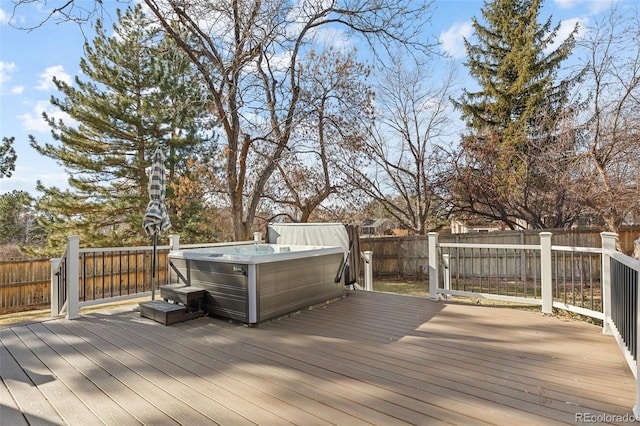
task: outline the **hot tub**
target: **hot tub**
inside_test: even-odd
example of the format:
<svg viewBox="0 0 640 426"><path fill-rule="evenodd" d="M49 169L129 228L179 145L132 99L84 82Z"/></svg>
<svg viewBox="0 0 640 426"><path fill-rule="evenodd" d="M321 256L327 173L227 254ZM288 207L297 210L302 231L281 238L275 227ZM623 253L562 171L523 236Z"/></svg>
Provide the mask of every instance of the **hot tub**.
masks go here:
<svg viewBox="0 0 640 426"><path fill-rule="evenodd" d="M269 244L246 244L174 251L169 253L171 283L183 283L207 290L202 308L211 314L253 324L289 313L296 310L342 296L344 291L344 284L335 281L344 258L344 249L340 247Z"/></svg>

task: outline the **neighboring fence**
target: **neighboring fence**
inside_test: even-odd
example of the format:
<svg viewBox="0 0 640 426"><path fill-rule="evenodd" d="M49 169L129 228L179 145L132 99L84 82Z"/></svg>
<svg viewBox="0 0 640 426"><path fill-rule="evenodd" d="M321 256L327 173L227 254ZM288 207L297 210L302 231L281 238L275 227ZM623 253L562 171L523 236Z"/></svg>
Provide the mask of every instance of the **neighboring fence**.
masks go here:
<svg viewBox="0 0 640 426"><path fill-rule="evenodd" d="M7 261L0 262L0 315L23 310L41 309L48 308L50 301L50 287L51 263L49 259L31 259L29 260Z"/></svg>

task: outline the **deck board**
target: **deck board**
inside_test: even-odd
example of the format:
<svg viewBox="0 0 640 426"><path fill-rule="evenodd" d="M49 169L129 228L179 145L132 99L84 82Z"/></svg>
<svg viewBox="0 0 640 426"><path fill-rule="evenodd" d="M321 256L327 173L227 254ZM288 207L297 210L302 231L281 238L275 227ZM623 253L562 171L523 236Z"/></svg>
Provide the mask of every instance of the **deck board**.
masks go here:
<svg viewBox="0 0 640 426"><path fill-rule="evenodd" d="M163 370L164 364L157 362L159 357L141 342L131 343L130 339L136 338L113 326L109 326L106 321L100 320L103 324L97 325L89 321L77 321L66 325L70 327L75 327L78 334L85 338L102 353L107 355L110 359L107 365L109 373L115 375L140 395L147 398L147 401L152 402L166 415L178 423L207 424L214 422L221 424L228 420L240 421L238 417L230 415L231 410L220 406L193 389L180 379ZM176 357L169 366L173 368L178 368L182 360ZM150 322L149 325L156 326L157 323Z"/></svg>
<svg viewBox="0 0 640 426"><path fill-rule="evenodd" d="M124 377L128 372L122 365L118 366L116 361L110 358L107 352L100 350L84 338L82 333L76 334L73 330L83 330L83 327L74 327L73 322L68 322L64 325L60 322L51 322L46 325L50 332L62 338L69 346L74 348L82 357L74 357L74 364L85 376L105 393L112 396L115 401L129 412L133 414L138 422L145 424L151 424L156 420L159 407L153 404L148 395L140 395L130 387ZM163 424L179 424L170 419L166 419Z"/></svg>
<svg viewBox="0 0 640 426"><path fill-rule="evenodd" d="M3 340L0 349L0 377L2 377L2 389L0 411L1 423L14 424L18 425L22 422L28 424L45 425L48 419L54 422L59 416L47 401L41 390L36 387L25 370L26 366L25 359L21 358L23 365L19 365L14 357L7 349ZM0 335L10 336L11 330L1 330ZM20 351L15 351L14 354L20 355ZM31 370L30 375L38 374ZM16 349L20 345L11 345Z"/></svg>
<svg viewBox="0 0 640 426"><path fill-rule="evenodd" d="M353 291L341 300L252 327L214 318L202 318L167 327L142 317L132 309L88 314L76 321L56 320L0 328L0 424L190 424L341 425L460 424L575 424L577 413L629 415L635 399L635 380L613 338L602 335L600 328L585 323L543 315L538 312L431 301L408 296Z"/></svg>

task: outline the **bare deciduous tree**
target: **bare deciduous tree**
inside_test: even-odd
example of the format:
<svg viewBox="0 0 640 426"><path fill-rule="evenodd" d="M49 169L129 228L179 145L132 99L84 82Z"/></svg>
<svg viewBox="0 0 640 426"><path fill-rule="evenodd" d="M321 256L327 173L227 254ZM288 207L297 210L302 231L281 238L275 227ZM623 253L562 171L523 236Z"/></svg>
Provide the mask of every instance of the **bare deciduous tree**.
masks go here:
<svg viewBox="0 0 640 426"><path fill-rule="evenodd" d="M442 81L428 87L425 68L419 65L411 66L404 60L395 60L394 65L376 87L376 110L364 153L374 166L367 168L354 168L351 182L354 186L381 204L384 208L401 226L419 234L424 234L438 225L445 214L440 198L446 164L443 160L444 151L437 145L451 135L452 128L450 120L451 114L449 98L454 76L453 72L448 73Z"/></svg>
<svg viewBox="0 0 640 426"><path fill-rule="evenodd" d="M278 165L278 169L268 186L266 197L293 221L308 222L330 196L343 194L346 188L345 181L347 175L341 165L348 163L352 167L362 163L360 153L366 128L361 117L370 114L373 94L365 81L370 69L356 60L356 49L346 53L331 48L319 55L312 51L305 61L304 66L299 67L300 81L300 114L287 151Z"/></svg>
<svg viewBox="0 0 640 426"><path fill-rule="evenodd" d="M584 61L586 72L584 89L588 94L589 103L581 115L581 121L578 125L582 130L578 154L579 162L576 172L578 179L576 191L584 205L590 208L603 219L611 232L618 232L626 217L640 217L640 189L639 185L640 167L640 17L637 11L631 15L628 10L620 11L614 8L608 16L589 29L587 36L579 45L585 54Z"/></svg>
<svg viewBox="0 0 640 426"><path fill-rule="evenodd" d="M322 1L309 0L296 3L286 1L230 0L214 2L195 0L183 2L145 0L146 5L164 29L183 47L203 76L214 105L214 113L220 120L226 151L224 180L234 226L234 238L247 239L267 184L287 151L300 109L300 85L299 66L304 55L312 48L323 48L317 41L324 29L343 29L352 34L360 34L373 46L385 48L393 45L429 50L429 46L415 37L426 20L430 2L399 0L375 1L362 0ZM174 30L177 22L191 40L187 43L185 33Z"/></svg>

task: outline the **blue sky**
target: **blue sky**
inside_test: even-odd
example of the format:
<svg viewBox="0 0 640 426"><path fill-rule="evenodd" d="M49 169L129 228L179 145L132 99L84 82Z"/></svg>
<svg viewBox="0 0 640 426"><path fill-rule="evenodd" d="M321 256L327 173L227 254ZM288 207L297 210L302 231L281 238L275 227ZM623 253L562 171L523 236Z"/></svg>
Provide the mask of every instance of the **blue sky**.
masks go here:
<svg viewBox="0 0 640 426"><path fill-rule="evenodd" d="M53 76L70 83L79 72L79 61L82 56L85 37L93 39L93 30L88 26L81 27L71 22L61 23L51 20L41 26L30 31L16 29L9 25L9 19L14 25L26 27L37 25L48 13L47 9L58 5L59 1L51 1L23 6L14 12L12 0L0 0L0 137L15 136L14 146L18 155L16 170L11 178L0 179L0 194L16 190L24 190L35 196L40 195L35 191L36 181L41 180L47 186L66 187L67 176L62 168L53 161L38 154L28 145L28 135L33 134L40 143L52 142L49 128L41 117L43 111L59 116L49 103L50 96L58 94L51 80ZM470 21L474 15L481 19L480 10L483 4L482 0L435 0L436 7L431 24L426 31L440 40L442 50L447 52L461 64L464 60L463 38L472 36ZM545 0L541 19L546 19L551 13L554 24L560 21L568 32L577 21L585 28L592 24L599 14L606 13L611 6L611 0ZM126 1L102 0L109 13L103 17L106 27L111 27L117 7L126 8ZM93 0L75 0L79 5L90 5ZM466 72L462 66L458 71L463 79ZM619 3L631 3L636 0L619 0Z"/></svg>

